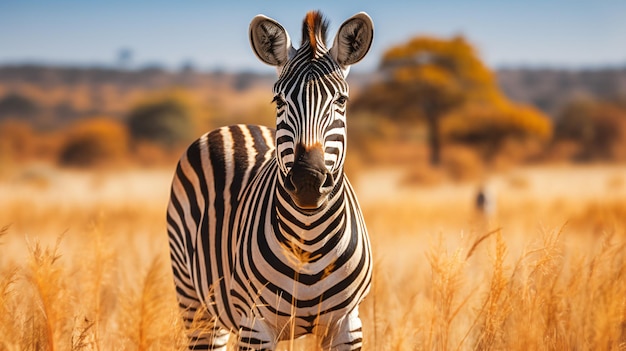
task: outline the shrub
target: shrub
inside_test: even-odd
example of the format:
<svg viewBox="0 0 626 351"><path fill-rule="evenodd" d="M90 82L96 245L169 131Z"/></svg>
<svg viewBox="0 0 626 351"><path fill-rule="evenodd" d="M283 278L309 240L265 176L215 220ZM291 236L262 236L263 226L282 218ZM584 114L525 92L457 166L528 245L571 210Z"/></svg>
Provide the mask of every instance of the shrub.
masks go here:
<svg viewBox="0 0 626 351"><path fill-rule="evenodd" d="M556 124L555 137L556 141L573 141L580 145L580 152L573 157L578 160L590 160L594 159L607 160L621 160L626 158L625 152L626 146L626 111L617 104L579 100L568 104L559 116Z"/></svg>
<svg viewBox="0 0 626 351"><path fill-rule="evenodd" d="M29 157L33 152L33 145L37 140L34 135L34 131L29 123L23 121L11 119L0 123L0 160L7 162L8 161L21 161Z"/></svg>
<svg viewBox="0 0 626 351"><path fill-rule="evenodd" d="M34 119L40 111L40 109L36 102L25 96L18 94L15 93L4 96L0 101L0 118L12 117L16 117L30 119Z"/></svg>
<svg viewBox="0 0 626 351"><path fill-rule="evenodd" d="M190 104L186 98L181 93L165 93L148 99L142 102L132 109L127 118L127 122L130 134L135 141L147 141L158 144L165 147L172 147L187 142L192 138L194 129Z"/></svg>
<svg viewBox="0 0 626 351"><path fill-rule="evenodd" d="M127 155L128 149L128 133L126 128L123 124L108 118L95 118L81 121L71 127L68 134L59 156L59 163L64 166L87 167L114 163L119 161Z"/></svg>

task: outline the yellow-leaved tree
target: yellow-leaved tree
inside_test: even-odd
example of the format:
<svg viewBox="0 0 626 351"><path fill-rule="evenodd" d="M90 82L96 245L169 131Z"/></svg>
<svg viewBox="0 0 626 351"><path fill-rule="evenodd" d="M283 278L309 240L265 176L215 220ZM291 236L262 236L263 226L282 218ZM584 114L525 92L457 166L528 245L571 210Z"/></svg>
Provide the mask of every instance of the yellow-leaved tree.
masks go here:
<svg viewBox="0 0 626 351"><path fill-rule="evenodd" d="M461 36L446 39L424 36L418 36L403 44L391 48L384 53L380 66L381 79L364 88L352 108L377 114L404 125L412 125L425 122L428 133L428 143L430 147L430 163L437 166L440 162L441 143L443 139L461 142L484 142L495 148L507 136L531 136L546 140L550 138L552 128L550 120L536 109L511 102L500 91L493 73L482 63L473 47Z"/></svg>

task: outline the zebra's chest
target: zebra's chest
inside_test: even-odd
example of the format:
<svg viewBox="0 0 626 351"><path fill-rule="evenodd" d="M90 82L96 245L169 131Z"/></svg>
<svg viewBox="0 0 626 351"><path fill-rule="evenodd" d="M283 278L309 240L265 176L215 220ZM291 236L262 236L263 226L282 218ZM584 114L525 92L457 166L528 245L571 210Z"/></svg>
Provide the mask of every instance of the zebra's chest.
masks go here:
<svg viewBox="0 0 626 351"><path fill-rule="evenodd" d="M280 205L276 191L276 162L269 162L266 169L262 169L246 190L237 213L235 228L237 243L233 248L234 256L230 303L238 307L240 316L252 314L265 318L271 325L280 326L291 316L300 317L303 328L312 323L331 323L353 309L360 301L369 283L369 251L367 247L366 232L352 203L342 201L350 197L338 196L334 210L312 221L297 221L285 223L285 216L278 214Z"/></svg>
<svg viewBox="0 0 626 351"><path fill-rule="evenodd" d="M362 249L356 239L362 232L334 232L311 245L306 245L296 239L286 240L280 233L276 233L272 218L268 215L250 232L245 234L237 250L239 257L235 269L237 277L236 281L245 283L238 288L247 292L250 306L262 306L271 314L286 315L311 316L318 315L321 311L334 310L351 295L359 284L353 284L355 280L364 279L364 276L353 274L363 256L355 252Z"/></svg>

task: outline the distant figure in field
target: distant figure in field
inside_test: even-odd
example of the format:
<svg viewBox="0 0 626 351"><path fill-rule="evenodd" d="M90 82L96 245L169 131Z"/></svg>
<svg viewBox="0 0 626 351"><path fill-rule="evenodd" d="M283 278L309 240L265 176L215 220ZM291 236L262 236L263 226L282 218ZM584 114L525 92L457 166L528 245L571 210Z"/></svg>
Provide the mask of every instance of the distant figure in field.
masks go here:
<svg viewBox="0 0 626 351"><path fill-rule="evenodd" d="M479 185L475 198L475 208L478 214L486 219L491 219L495 215L496 207L496 199L492 189L485 182Z"/></svg>

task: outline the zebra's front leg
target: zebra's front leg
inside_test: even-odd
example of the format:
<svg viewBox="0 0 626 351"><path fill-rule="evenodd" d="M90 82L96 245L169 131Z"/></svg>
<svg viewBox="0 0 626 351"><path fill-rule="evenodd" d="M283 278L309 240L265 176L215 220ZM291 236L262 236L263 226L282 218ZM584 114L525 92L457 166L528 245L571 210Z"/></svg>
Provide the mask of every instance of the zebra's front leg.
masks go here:
<svg viewBox="0 0 626 351"><path fill-rule="evenodd" d="M238 348L240 351L265 350L274 350L276 346L276 337L272 329L263 321L261 317L256 316L246 316L241 318L239 330L239 341Z"/></svg>
<svg viewBox="0 0 626 351"><path fill-rule="evenodd" d="M203 329L189 330L188 334L189 340L189 350L203 350L222 351L226 351L230 334L228 330L215 326L211 328Z"/></svg>
<svg viewBox="0 0 626 351"><path fill-rule="evenodd" d="M229 331L218 326L215 318L210 315L198 296L185 265L174 264L174 272L177 298L187 334L189 350L202 350L225 351L227 346L230 333ZM172 260L174 261L177 257L172 255Z"/></svg>
<svg viewBox="0 0 626 351"><path fill-rule="evenodd" d="M362 328L362 324L358 314L358 308L355 308L351 313L347 315L330 328L329 333L326 335L322 336L322 350L327 351L348 351L361 350L363 338Z"/></svg>
<svg viewBox="0 0 626 351"><path fill-rule="evenodd" d="M226 351L226 349L230 335L229 331L220 327L216 323L215 318L209 315L195 294L179 294L178 298L183 317L188 338L188 350L201 350ZM193 290L188 290L188 292L193 292Z"/></svg>
<svg viewBox="0 0 626 351"><path fill-rule="evenodd" d="M218 326L215 320L206 310L195 294L192 289L183 290L178 288L178 299L187 333L189 350L202 350L225 351L227 346L230 335L229 331Z"/></svg>

